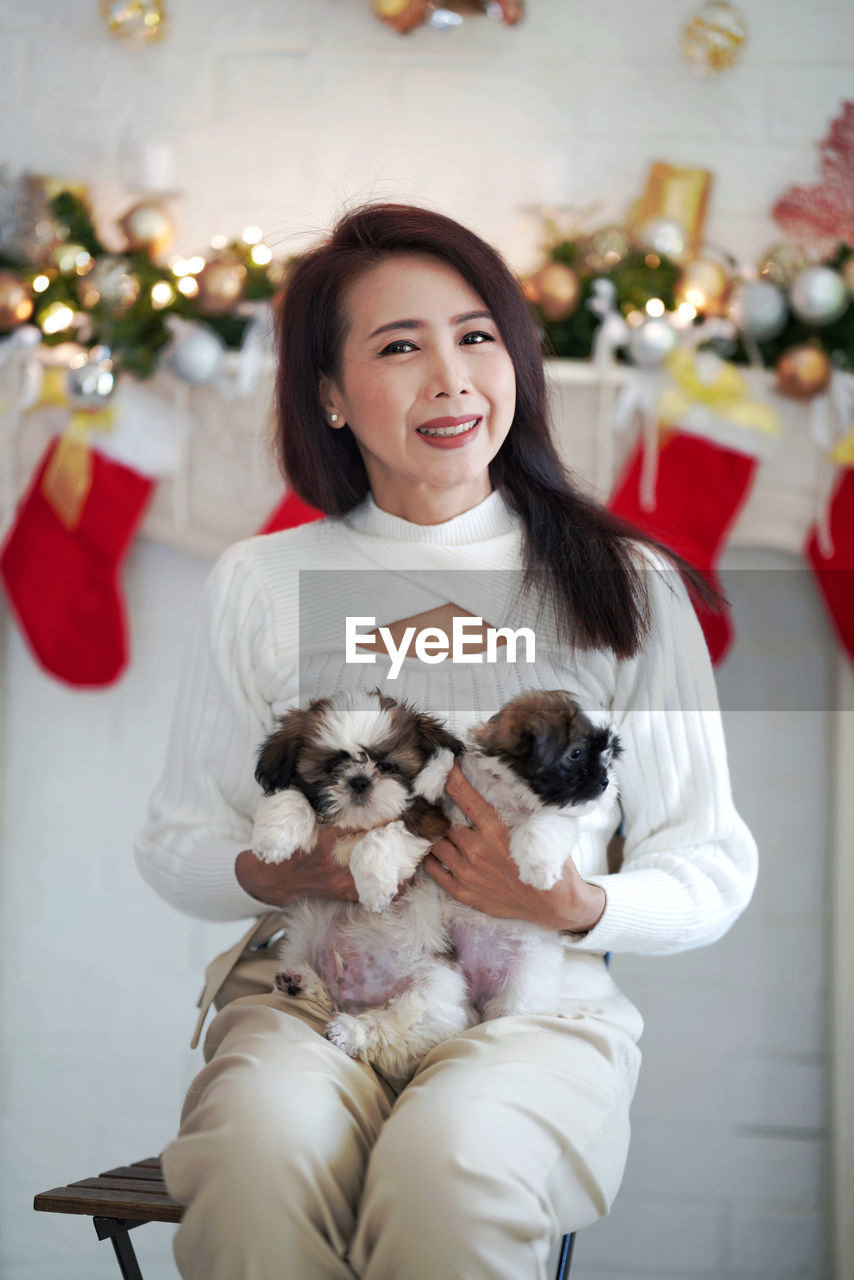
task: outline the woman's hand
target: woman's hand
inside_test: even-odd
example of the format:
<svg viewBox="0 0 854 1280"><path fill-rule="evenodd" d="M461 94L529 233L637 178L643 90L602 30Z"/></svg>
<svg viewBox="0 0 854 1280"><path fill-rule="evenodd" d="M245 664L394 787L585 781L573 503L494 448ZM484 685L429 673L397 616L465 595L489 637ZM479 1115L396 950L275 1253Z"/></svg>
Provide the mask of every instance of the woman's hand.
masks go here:
<svg viewBox="0 0 854 1280"><path fill-rule="evenodd" d="M583 880L569 858L561 880L550 890L541 890L522 882L509 850L509 831L496 812L468 782L456 763L448 776L446 791L472 823L472 827L454 826L445 837L434 844L423 862L424 870L455 899L495 917L519 919L556 931L585 932L592 928L602 915L606 898L604 890Z"/></svg>
<svg viewBox="0 0 854 1280"><path fill-rule="evenodd" d="M235 862L235 874L240 885L251 896L263 903L278 907L288 906L304 898L314 898L341 901L358 901L357 891L349 869L340 865L332 855L332 848L340 837L353 834L332 826L320 828L315 848L310 854L299 851L286 861L274 864L263 862L249 849L239 852Z"/></svg>

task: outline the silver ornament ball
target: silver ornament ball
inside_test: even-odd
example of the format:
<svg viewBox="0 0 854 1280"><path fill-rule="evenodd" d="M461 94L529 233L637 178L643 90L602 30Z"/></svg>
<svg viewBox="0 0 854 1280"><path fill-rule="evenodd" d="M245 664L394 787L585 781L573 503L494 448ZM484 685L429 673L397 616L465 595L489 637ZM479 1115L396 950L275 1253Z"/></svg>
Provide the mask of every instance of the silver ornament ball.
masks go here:
<svg viewBox="0 0 854 1280"><path fill-rule="evenodd" d="M834 268L823 266L811 266L799 273L791 284L790 301L793 312L802 322L819 326L829 324L838 319L846 310L850 300L843 277Z"/></svg>
<svg viewBox="0 0 854 1280"><path fill-rule="evenodd" d="M644 224L639 233L639 239L642 246L662 256L680 260L687 253L687 238L685 230L677 220L666 217L658 217Z"/></svg>
<svg viewBox="0 0 854 1280"><path fill-rule="evenodd" d="M678 342L678 335L669 322L663 317L646 318L640 325L631 329L628 345L629 354L634 364L643 367L655 367L661 365L674 350Z"/></svg>
<svg viewBox="0 0 854 1280"><path fill-rule="evenodd" d="M94 347L90 353L86 362L69 370L67 377L67 391L70 404L76 409L97 410L106 408L115 390L115 378L110 350L103 347Z"/></svg>
<svg viewBox="0 0 854 1280"><path fill-rule="evenodd" d="M743 282L734 291L729 308L729 317L741 333L758 341L767 341L779 334L785 326L787 314L786 302L782 292L774 283L763 280Z"/></svg>
<svg viewBox="0 0 854 1280"><path fill-rule="evenodd" d="M207 326L195 325L176 339L168 353L168 362L173 371L182 379L195 385L204 385L216 377L223 363L225 345L220 336Z"/></svg>

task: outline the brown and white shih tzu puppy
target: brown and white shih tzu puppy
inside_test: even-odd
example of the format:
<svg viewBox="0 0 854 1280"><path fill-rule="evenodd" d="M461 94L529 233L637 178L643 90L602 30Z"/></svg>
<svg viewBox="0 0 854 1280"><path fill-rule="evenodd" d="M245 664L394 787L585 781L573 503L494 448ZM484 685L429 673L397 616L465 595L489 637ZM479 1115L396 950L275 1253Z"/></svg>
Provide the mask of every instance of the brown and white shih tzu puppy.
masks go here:
<svg viewBox="0 0 854 1280"><path fill-rule="evenodd" d="M268 863L285 861L298 850L312 851L322 825L335 825L353 833L336 844L333 855L352 872L360 903L306 899L286 909L286 936L280 950L276 987L289 996L315 999L328 1014L327 1037L351 1056L368 1060L390 1077L408 1076L429 1048L474 1023L463 976L449 958L439 890L422 872L410 882L428 848L448 830L448 819L438 805L450 767L464 747L439 721L375 690L360 707L348 693L314 700L306 708L289 711L260 749L256 777L265 793L256 815L251 849Z"/></svg>
<svg viewBox="0 0 854 1280"><path fill-rule="evenodd" d="M496 715L469 731L460 765L468 781L491 804L510 831L509 849L523 882L547 891L560 880L586 822L602 827L602 805L613 812L616 827L618 810L612 765L622 752L620 741L607 722L588 716L569 693L558 690L525 692L506 704ZM449 897L444 900L445 917L474 1006L482 1020L514 1014L555 1012L559 1008L562 948L560 935L527 922L490 917ZM465 825L466 819L456 805L445 808L454 823Z"/></svg>

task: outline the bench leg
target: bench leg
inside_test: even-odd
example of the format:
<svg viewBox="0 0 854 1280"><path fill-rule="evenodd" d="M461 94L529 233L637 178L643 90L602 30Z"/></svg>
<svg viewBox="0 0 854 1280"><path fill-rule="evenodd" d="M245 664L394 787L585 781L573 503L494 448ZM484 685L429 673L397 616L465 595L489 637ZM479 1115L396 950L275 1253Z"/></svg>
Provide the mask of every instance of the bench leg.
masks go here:
<svg viewBox="0 0 854 1280"><path fill-rule="evenodd" d="M129 1235L130 1230L143 1224L138 1221L105 1218L95 1216L93 1221L99 1240L110 1238L118 1262L123 1280L142 1280L142 1276Z"/></svg>

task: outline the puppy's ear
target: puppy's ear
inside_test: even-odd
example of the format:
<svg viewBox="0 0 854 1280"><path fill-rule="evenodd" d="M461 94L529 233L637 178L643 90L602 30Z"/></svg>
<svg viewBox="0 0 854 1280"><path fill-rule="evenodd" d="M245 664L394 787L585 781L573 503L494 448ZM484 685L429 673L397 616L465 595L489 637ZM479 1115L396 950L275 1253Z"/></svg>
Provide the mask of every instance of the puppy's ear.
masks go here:
<svg viewBox="0 0 854 1280"><path fill-rule="evenodd" d="M424 713L417 713L416 717L419 734L426 753L431 756L441 751L450 751L455 758L464 753L465 749L463 742L449 731L438 719Z"/></svg>
<svg viewBox="0 0 854 1280"><path fill-rule="evenodd" d="M296 768L296 763L303 743L304 713L297 710L287 713L282 719L279 729L269 736L259 749L255 777L267 796L290 787Z"/></svg>

